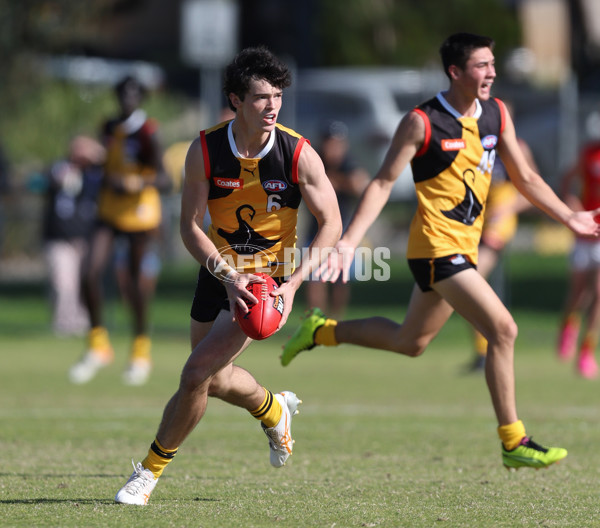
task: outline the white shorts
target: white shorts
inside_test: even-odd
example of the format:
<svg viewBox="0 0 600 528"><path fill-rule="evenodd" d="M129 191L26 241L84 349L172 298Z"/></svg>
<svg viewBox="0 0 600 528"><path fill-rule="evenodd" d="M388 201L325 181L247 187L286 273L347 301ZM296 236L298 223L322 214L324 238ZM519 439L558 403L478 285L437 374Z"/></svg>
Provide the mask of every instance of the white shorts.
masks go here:
<svg viewBox="0 0 600 528"><path fill-rule="evenodd" d="M570 255L570 264L572 269L578 271L600 268L600 241L592 240L585 240L577 239Z"/></svg>

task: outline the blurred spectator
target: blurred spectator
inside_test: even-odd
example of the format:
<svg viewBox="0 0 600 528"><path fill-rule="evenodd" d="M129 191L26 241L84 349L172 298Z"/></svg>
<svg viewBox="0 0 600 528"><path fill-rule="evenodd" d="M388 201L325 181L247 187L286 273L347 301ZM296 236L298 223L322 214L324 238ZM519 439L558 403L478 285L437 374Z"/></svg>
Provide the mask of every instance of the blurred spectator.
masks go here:
<svg viewBox="0 0 600 528"><path fill-rule="evenodd" d="M128 252L126 287L126 297L132 310L134 339L132 344L129 363L124 375L124 382L131 385L139 385L147 382L151 369L151 342L148 332L148 310L152 292L145 291L142 279L142 269L145 256L157 239L162 216L160 194L171 189L171 183L163 168L162 149L157 134L157 123L148 117L140 107L145 93L144 87L134 78L129 76L117 84L116 93L120 107L120 114L106 122L102 135L107 152L103 181L98 204L98 221L92 239L88 263L84 280L84 292L90 316L91 328L88 338L88 347L81 360L70 369L70 380L75 383L85 383L92 379L99 369L113 362L114 354L107 329L103 322L102 303L103 299L102 278L111 256L115 237L122 237L128 242Z"/></svg>
<svg viewBox="0 0 600 528"><path fill-rule="evenodd" d="M67 159L55 162L48 171L46 201L43 228L44 252L49 275L50 294L52 307L52 329L58 335L83 335L89 328L89 319L87 310L84 305L81 293L82 266L88 249L88 243L96 217L97 198L102 176L101 166L105 158L105 149L100 143L90 137L78 136L71 141Z"/></svg>
<svg viewBox="0 0 600 528"><path fill-rule="evenodd" d="M0 142L0 194L6 194L9 190L10 186L9 173L9 164L4 152L4 150Z"/></svg>
<svg viewBox="0 0 600 528"><path fill-rule="evenodd" d="M595 357L595 352L600 331L600 242L596 239L576 238L569 260L570 274L569 286L562 318L558 343L558 358L563 361L569 361L577 355L577 370L582 377L591 379L598 376L598 366ZM561 182L559 191L565 202L575 211L588 210L600 207L600 139L589 143L583 148L575 165L564 176ZM579 343L581 319L585 319L581 342Z"/></svg>
<svg viewBox="0 0 600 528"><path fill-rule="evenodd" d="M8 194L10 190L10 178L9 174L10 168L1 143L0 144L0 198ZM4 246L4 221L3 214L4 208L3 205L0 209L0 257L2 254L2 249Z"/></svg>
<svg viewBox="0 0 600 528"><path fill-rule="evenodd" d="M352 159L349 148L348 135L348 129L342 121L331 121L326 124L322 131L318 151L324 164L325 170L336 193L344 229L349 222L357 201L369 182L369 174ZM331 314L332 318L341 318L344 314L350 299L350 283L343 283L340 277L335 283L322 282L315 280L308 281L306 285L307 304L311 307L317 307ZM312 240L318 227L312 215L307 240Z"/></svg>

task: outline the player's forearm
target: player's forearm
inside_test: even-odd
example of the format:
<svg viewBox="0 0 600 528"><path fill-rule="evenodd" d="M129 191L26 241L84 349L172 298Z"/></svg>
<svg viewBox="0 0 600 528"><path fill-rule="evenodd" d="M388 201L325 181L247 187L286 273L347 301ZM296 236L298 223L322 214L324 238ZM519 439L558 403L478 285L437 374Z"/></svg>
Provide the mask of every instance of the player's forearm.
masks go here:
<svg viewBox="0 0 600 528"><path fill-rule="evenodd" d="M190 226L183 224L180 228L180 233L184 245L193 258L210 271L213 272L226 269L231 269L219 254L214 244L202 230L198 226L194 224Z"/></svg>
<svg viewBox="0 0 600 528"><path fill-rule="evenodd" d="M523 182L518 186L519 190L531 203L557 221L563 224L567 225L569 219L573 213L572 209L559 198L545 181L537 174L533 177Z"/></svg>

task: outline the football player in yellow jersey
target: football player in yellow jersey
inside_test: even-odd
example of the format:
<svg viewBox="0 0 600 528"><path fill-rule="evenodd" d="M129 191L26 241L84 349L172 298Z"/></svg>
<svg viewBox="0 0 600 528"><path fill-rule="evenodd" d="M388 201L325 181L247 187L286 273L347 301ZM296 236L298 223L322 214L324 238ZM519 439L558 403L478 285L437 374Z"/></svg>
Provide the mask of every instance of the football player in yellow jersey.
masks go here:
<svg viewBox="0 0 600 528"><path fill-rule="evenodd" d="M204 131L192 144L187 155L182 193L181 233L184 244L201 266L191 314L191 353L183 369L178 390L167 404L158 431L145 459L136 466L131 477L115 497L117 503L145 505L165 466L173 459L178 448L201 420L206 408L208 397L212 396L247 410L260 421L269 441L271 466L282 467L292 452L291 421L300 401L292 391L275 394L265 388L248 372L232 363L252 341L243 332L233 317L234 305L247 312L247 304L257 301L245 288L248 283L259 278L248 272L255 269L252 264L238 266L257 248L267 254L280 254L282 240L292 250L295 242L296 212L302 197L320 226L310 248L333 248L341 233L341 220L335 193L327 177L321 160L309 143L294 132L277 124L284 89L291 83L289 69L263 47L246 49L239 53L225 71L224 92L235 115L235 119ZM278 272L274 275L281 280L277 294L283 297L285 306L279 328L284 325L290 312L296 290L316 265L304 258L286 281ZM210 211L212 224L206 234L201 228L207 207ZM232 259L234 268L224 256Z"/></svg>
<svg viewBox="0 0 600 528"><path fill-rule="evenodd" d="M467 33L451 35L442 45L440 51L445 72L450 82L449 89L410 112L400 122L382 166L363 194L352 221L337 246L340 254L354 251L387 202L394 182L411 161L419 205L411 225L407 253L408 262L416 282L403 324L381 317L349 321L328 321L320 311L313 310L285 346L281 363L286 365L300 352L318 345L345 343L391 351L413 357L421 355L455 310L488 340L485 375L497 419L503 464L508 467L545 467L565 457L568 453L563 448L544 448L530 440L517 414L513 362L517 326L510 313L477 269L477 249L480 238L487 194L496 151L500 155L516 188L537 207L581 236L599 237L600 227L593 219L600 210L575 212L562 202L540 176L529 167L518 144L512 119L501 101L491 99L491 89L496 76L492 39ZM331 265L330 279L335 280L348 260L338 258Z"/></svg>
<svg viewBox="0 0 600 528"><path fill-rule="evenodd" d="M162 148L157 135L157 125L140 107L145 91L143 86L135 77L127 76L116 85L115 91L120 107L119 115L105 123L102 135L107 154L98 206L98 218L91 240L83 281L84 296L91 323L87 349L83 356L69 371L72 383L82 384L90 381L100 369L113 361L114 354L107 329L103 322L103 276L111 257L116 236L127 242L126 292L128 303L132 310L134 335L128 366L124 373L124 382L131 385L140 385L146 382L151 370L151 342L148 332L148 306L153 293L143 287L146 264L158 237L161 220L160 193L170 190L171 183L162 166Z"/></svg>

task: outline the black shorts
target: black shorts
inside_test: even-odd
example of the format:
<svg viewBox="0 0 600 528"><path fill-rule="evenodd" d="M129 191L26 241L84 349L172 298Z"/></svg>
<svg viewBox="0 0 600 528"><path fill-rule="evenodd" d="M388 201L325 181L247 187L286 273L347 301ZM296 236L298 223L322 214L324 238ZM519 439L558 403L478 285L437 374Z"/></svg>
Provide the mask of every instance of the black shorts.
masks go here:
<svg viewBox="0 0 600 528"><path fill-rule="evenodd" d="M193 320L200 322L209 322L214 321L221 310L229 310L229 302L226 289L222 282L214 276L203 266L201 266L198 276L197 284L191 309L190 315Z"/></svg>
<svg viewBox="0 0 600 528"><path fill-rule="evenodd" d="M222 282L209 272L207 268L201 266L198 276L197 284L192 305L190 314L191 318L198 322L211 322L215 320L221 310L230 310L229 302L226 289ZM280 278L274 277L274 279L279 285L283 282Z"/></svg>
<svg viewBox="0 0 600 528"><path fill-rule="evenodd" d="M461 271L468 269L476 269L476 266L472 263L462 254L455 254L447 256L433 259L429 258L417 259L408 259L408 265L418 286L423 292L432 291L431 285L436 282L448 278Z"/></svg>

